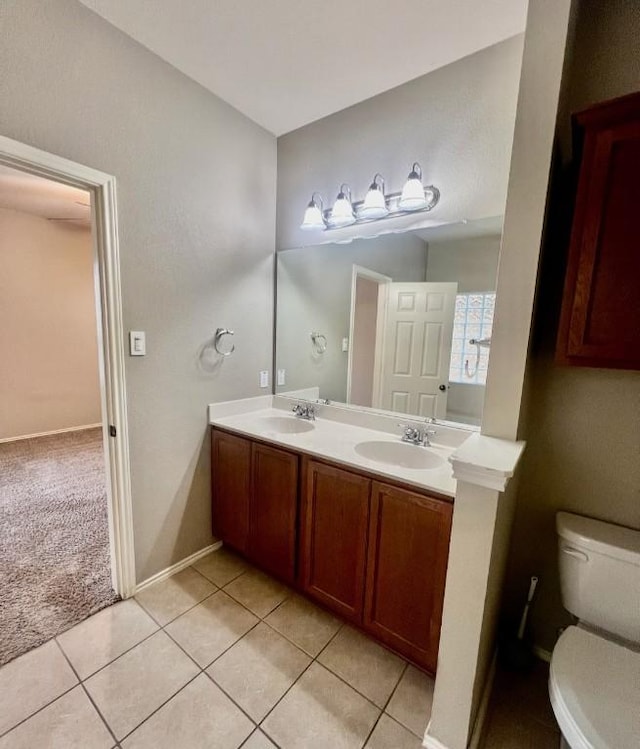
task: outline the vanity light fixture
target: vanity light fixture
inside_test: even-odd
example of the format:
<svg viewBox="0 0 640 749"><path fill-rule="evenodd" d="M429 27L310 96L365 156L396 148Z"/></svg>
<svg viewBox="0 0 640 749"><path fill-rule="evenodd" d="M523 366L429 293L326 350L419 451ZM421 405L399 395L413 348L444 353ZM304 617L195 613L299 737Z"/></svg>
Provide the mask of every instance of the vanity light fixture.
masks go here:
<svg viewBox="0 0 640 749"><path fill-rule="evenodd" d="M403 210L408 211L412 211L424 209L427 204L427 200L422 182L422 170L419 163L415 162L403 188L398 205Z"/></svg>
<svg viewBox="0 0 640 749"><path fill-rule="evenodd" d="M386 217L389 212L384 191L385 185L382 175L377 173L374 177L363 202L358 212L358 217L368 219L378 219Z"/></svg>
<svg viewBox="0 0 640 749"><path fill-rule="evenodd" d="M300 227L303 230L326 229L326 224L324 214L323 200L319 193L314 192L308 205L305 211L303 221Z"/></svg>
<svg viewBox="0 0 640 749"><path fill-rule="evenodd" d="M328 222L331 227L342 227L350 225L356 222L356 217L353 208L351 198L351 191L348 185L343 183L337 196L328 218Z"/></svg>
<svg viewBox="0 0 640 749"><path fill-rule="evenodd" d="M395 217L406 214L432 210L439 201L441 192L433 185L423 186L422 179L422 170L419 163L414 162L402 192L385 194L385 181L380 174L376 173L363 201L352 202L350 187L343 182L332 209L324 210L321 196L315 191L305 211L301 229L308 230L317 229L328 230Z"/></svg>

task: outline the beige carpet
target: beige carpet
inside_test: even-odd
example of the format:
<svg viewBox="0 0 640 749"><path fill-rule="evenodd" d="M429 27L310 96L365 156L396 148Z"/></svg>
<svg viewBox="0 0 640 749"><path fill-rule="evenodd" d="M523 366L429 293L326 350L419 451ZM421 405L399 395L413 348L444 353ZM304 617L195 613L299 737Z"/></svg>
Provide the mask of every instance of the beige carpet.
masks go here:
<svg viewBox="0 0 640 749"><path fill-rule="evenodd" d="M118 599L111 586L105 477L101 429L88 430L0 444L0 665L44 642Z"/></svg>

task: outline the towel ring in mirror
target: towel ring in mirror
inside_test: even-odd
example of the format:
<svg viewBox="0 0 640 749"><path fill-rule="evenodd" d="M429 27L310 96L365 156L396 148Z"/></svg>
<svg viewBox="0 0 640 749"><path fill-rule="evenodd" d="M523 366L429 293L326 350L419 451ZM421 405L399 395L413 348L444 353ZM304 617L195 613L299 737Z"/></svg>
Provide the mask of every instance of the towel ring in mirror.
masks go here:
<svg viewBox="0 0 640 749"><path fill-rule="evenodd" d="M230 350L224 351L220 349L220 344L224 336L234 336L234 331L224 328L217 328L215 333L214 340L214 347L217 353L224 357L230 356L235 350L235 343L231 346Z"/></svg>
<svg viewBox="0 0 640 749"><path fill-rule="evenodd" d="M327 345L327 340L326 336L317 332L311 332L311 338L315 350L317 354L322 354L326 351Z"/></svg>

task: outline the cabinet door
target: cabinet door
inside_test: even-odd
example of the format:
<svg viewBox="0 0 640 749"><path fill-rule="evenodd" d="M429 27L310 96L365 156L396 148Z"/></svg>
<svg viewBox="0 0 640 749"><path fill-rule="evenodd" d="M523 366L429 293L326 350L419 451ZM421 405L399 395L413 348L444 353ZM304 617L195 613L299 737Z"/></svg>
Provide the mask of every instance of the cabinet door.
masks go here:
<svg viewBox="0 0 640 749"><path fill-rule="evenodd" d="M212 434L212 516L213 534L230 546L243 553L247 552L249 529L250 479L251 444L249 440L213 429Z"/></svg>
<svg viewBox="0 0 640 749"><path fill-rule="evenodd" d="M435 673L440 630L452 513L452 504L384 484L373 482L372 494L364 625L372 634L429 671Z"/></svg>
<svg viewBox="0 0 640 749"><path fill-rule="evenodd" d="M370 488L370 481L363 476L310 460L306 464L302 507L301 584L306 592L347 619L360 623L362 619Z"/></svg>
<svg viewBox="0 0 640 749"><path fill-rule="evenodd" d="M298 480L298 457L288 452L254 443L252 459L252 479L249 554L254 561L267 571L287 582L295 581Z"/></svg>
<svg viewBox="0 0 640 749"><path fill-rule="evenodd" d="M637 214L640 198L640 92L595 106L577 115L576 122L585 135L576 200L558 340L557 357L560 363L576 365L640 369L640 251L640 225Z"/></svg>

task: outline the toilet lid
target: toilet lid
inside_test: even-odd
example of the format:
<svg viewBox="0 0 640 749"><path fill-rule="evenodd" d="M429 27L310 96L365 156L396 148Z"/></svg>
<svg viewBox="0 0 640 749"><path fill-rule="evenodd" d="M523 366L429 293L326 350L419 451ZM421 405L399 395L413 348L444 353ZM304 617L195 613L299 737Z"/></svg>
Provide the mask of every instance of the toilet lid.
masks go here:
<svg viewBox="0 0 640 749"><path fill-rule="evenodd" d="M560 636L552 655L549 683L551 703L561 731L572 749L637 749L640 745L640 654L573 625Z"/></svg>

